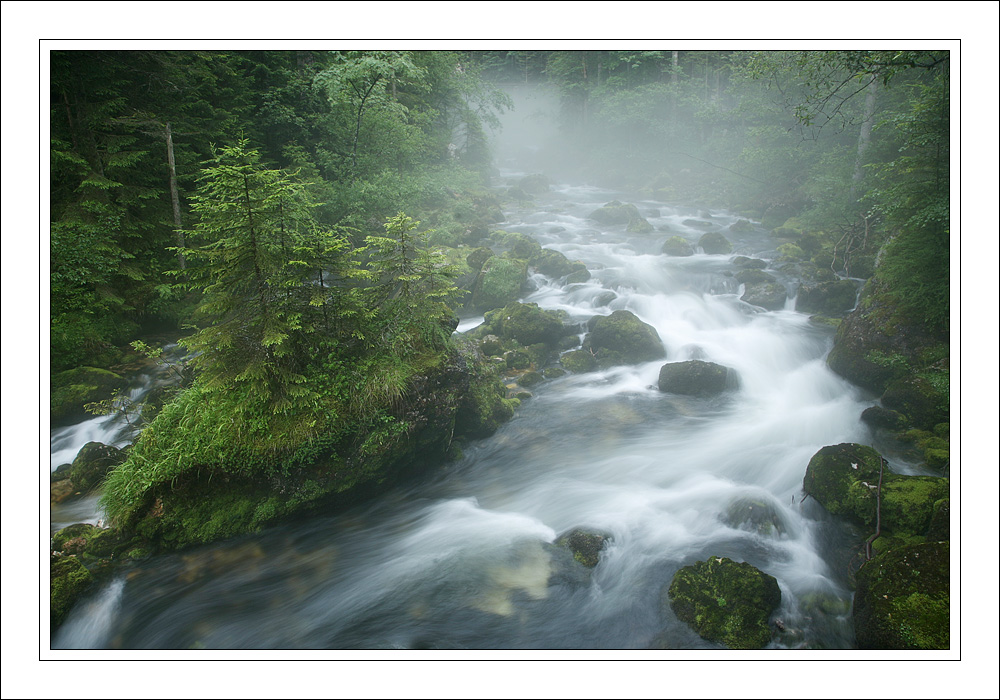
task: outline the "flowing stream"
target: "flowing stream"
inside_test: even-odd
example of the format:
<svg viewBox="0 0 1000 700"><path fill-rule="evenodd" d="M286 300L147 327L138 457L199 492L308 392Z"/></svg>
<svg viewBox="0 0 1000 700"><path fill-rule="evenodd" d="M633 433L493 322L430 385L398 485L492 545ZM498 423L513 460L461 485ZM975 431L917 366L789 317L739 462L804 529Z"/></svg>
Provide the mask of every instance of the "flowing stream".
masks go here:
<svg viewBox="0 0 1000 700"><path fill-rule="evenodd" d="M542 245L583 261L594 276L587 283L566 285L537 274L526 301L567 312L574 323L627 308L658 329L668 360L546 380L494 436L465 446L464 457L347 512L276 527L258 535L150 560L121 575L76 608L52 640L55 648L464 649L715 649L663 606L660 594L678 568L715 555L749 562L777 578L783 598L777 616L785 628L771 643L776 648L851 649L850 591L838 527L812 499L802 500L801 484L809 458L823 445L873 440L858 416L872 401L825 366L834 332L794 310L794 296L783 311L764 311L741 302L731 255L667 257L659 249L670 234L696 241L709 223L722 231L738 219L724 212L698 212L583 186L560 185L528 212L509 212L501 228L530 234ZM741 378L740 390L709 400L660 393L655 386L662 363L702 358L733 368ZM593 571L564 562L551 542L574 526L606 531L612 538ZM588 213L615 198L634 202L658 231L638 236L587 220ZM738 254L775 258L765 232L738 235L726 231ZM459 329L473 328L482 318L469 318Z"/></svg>

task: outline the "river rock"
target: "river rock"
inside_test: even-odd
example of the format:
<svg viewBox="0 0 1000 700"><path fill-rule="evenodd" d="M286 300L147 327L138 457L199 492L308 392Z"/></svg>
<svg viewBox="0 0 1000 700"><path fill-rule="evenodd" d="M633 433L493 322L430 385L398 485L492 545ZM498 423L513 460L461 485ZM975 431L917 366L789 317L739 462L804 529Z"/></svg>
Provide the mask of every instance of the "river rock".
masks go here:
<svg viewBox="0 0 1000 700"><path fill-rule="evenodd" d="M749 221L745 219L741 219L728 226L731 232L739 234L750 233L754 230L753 224Z"/></svg>
<svg viewBox="0 0 1000 700"><path fill-rule="evenodd" d="M597 369L598 363L593 353L588 350L575 350L563 354L559 359L561 364L568 370L574 373L585 373Z"/></svg>
<svg viewBox="0 0 1000 700"><path fill-rule="evenodd" d="M99 484L114 467L122 463L126 456L122 449L96 442L88 442L78 453L72 464L70 472L70 478L76 490L85 493Z"/></svg>
<svg viewBox="0 0 1000 700"><path fill-rule="evenodd" d="M540 254L542 250L541 245L531 237L521 232L509 232L497 230L491 234L490 239L497 251L506 254L506 257L527 261Z"/></svg>
<svg viewBox="0 0 1000 700"><path fill-rule="evenodd" d="M742 269L764 269L768 266L766 261L758 258L752 258L745 256L737 256L732 259L732 264L736 267Z"/></svg>
<svg viewBox="0 0 1000 700"><path fill-rule="evenodd" d="M910 424L918 428L929 430L939 423L948 422L950 414L949 399L949 392L936 386L928 379L919 375L910 375L891 381L880 399L884 407L905 415Z"/></svg>
<svg viewBox="0 0 1000 700"><path fill-rule="evenodd" d="M627 233L647 233L653 231L653 227L641 214L635 205L623 203L617 200L613 200L590 214L588 218L609 225L616 225L625 224Z"/></svg>
<svg viewBox="0 0 1000 700"><path fill-rule="evenodd" d="M588 568L595 568L599 562L600 553L604 550L611 539L611 535L605 532L576 528L559 536L555 542L557 546L568 548L573 554L574 559Z"/></svg>
<svg viewBox="0 0 1000 700"><path fill-rule="evenodd" d="M746 497L740 497L732 501L727 507L721 520L731 527L755 532L763 536L776 537L788 532L789 528L777 504L772 499L765 497L758 498Z"/></svg>
<svg viewBox="0 0 1000 700"><path fill-rule="evenodd" d="M677 617L688 624L703 638L720 643L731 649L761 649L770 642L771 632L768 622L769 616L781 602L781 593L776 579L746 562L739 563L727 558L714 556L677 571L668 587L664 587L661 601L669 606Z"/></svg>
<svg viewBox="0 0 1000 700"><path fill-rule="evenodd" d="M592 351L599 365L605 367L627 364L637 364L664 358L666 353L659 335L654 327L642 321L633 313L627 310L618 310L607 316L598 316L591 320L591 330L584 342L584 349Z"/></svg>
<svg viewBox="0 0 1000 700"><path fill-rule="evenodd" d="M722 234L717 232L710 232L701 236L698 241L698 246L707 254L714 254L727 255L732 252L732 245L728 239Z"/></svg>
<svg viewBox="0 0 1000 700"><path fill-rule="evenodd" d="M813 286L803 286L799 288L796 305L797 310L809 313L818 313L830 316L842 316L850 312L855 306L857 294L857 286L851 280L840 280L831 282L823 282Z"/></svg>
<svg viewBox="0 0 1000 700"><path fill-rule="evenodd" d="M488 321L493 328L499 331L503 338L510 339L524 346L534 345L540 343L555 344L567 331L558 312L543 310L534 303L520 303L516 302L490 313Z"/></svg>
<svg viewBox="0 0 1000 700"><path fill-rule="evenodd" d="M471 270L480 271L487 260L494 256L493 251L487 247L478 247L468 254L466 261Z"/></svg>
<svg viewBox="0 0 1000 700"><path fill-rule="evenodd" d="M532 194L542 194L548 192L551 188L549 179L545 175L536 173L521 177L517 182L517 186L523 191Z"/></svg>
<svg viewBox="0 0 1000 700"><path fill-rule="evenodd" d="M906 425L906 421L905 416L896 411L891 410L881 406L871 406L863 411L861 415L861 420L867 424L874 428L881 428L891 430L902 430Z"/></svg>
<svg viewBox="0 0 1000 700"><path fill-rule="evenodd" d="M87 415L84 406L89 403L102 401L111 398L115 391L125 387L125 381L120 375L107 370L91 367L80 367L55 374L51 378L50 403L50 415L53 425L65 424Z"/></svg>
<svg viewBox="0 0 1000 700"><path fill-rule="evenodd" d="M75 556L61 555L50 558L50 628L54 630L63 622L77 600L91 588L95 582L95 578Z"/></svg>
<svg viewBox="0 0 1000 700"><path fill-rule="evenodd" d="M531 257L528 261L530 266L534 268L539 272L553 278L560 278L569 274L577 269L569 259L564 255L558 251L547 249L542 249L539 253Z"/></svg>
<svg viewBox="0 0 1000 700"><path fill-rule="evenodd" d="M691 256L695 252L693 246L685 239L679 236L672 236L662 245L662 252L667 255L672 256Z"/></svg>
<svg viewBox="0 0 1000 700"><path fill-rule="evenodd" d="M865 564L857 574L853 610L853 619L858 648L865 649L950 649L950 547L948 542L929 542L900 547L877 557Z"/></svg>
<svg viewBox="0 0 1000 700"><path fill-rule="evenodd" d="M769 310L778 310L783 309L787 298L787 293L784 286L776 282L748 283L740 300L749 304Z"/></svg>
<svg viewBox="0 0 1000 700"><path fill-rule="evenodd" d="M494 256L486 261L474 286L472 298L473 305L478 311L483 312L502 307L517 300L520 296L527 277L527 263L522 260L503 258Z"/></svg>
<svg viewBox="0 0 1000 700"><path fill-rule="evenodd" d="M663 392L703 397L717 395L736 384L735 371L715 363L698 360L689 360L684 362L669 363L662 366L658 377L658 389Z"/></svg>

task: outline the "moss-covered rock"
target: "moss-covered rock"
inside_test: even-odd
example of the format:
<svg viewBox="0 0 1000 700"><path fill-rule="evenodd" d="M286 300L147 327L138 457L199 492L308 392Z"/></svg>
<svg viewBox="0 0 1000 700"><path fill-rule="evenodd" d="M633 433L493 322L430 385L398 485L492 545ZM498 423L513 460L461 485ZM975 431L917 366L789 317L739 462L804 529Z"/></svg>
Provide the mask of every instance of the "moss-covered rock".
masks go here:
<svg viewBox="0 0 1000 700"><path fill-rule="evenodd" d="M659 335L654 327L642 321L632 312L625 310L618 310L607 316L599 316L592 320L591 332L587 335L584 344L584 349L591 351L600 366L605 367L627 364L637 364L664 358L666 353Z"/></svg>
<svg viewBox="0 0 1000 700"><path fill-rule="evenodd" d="M950 548L948 542L928 542L898 548L881 555L866 563L858 573L853 609L853 618L858 647L862 649L950 649Z"/></svg>
<svg viewBox="0 0 1000 700"><path fill-rule="evenodd" d="M724 235L718 232L708 232L700 237L697 245L707 254L712 254L727 255L732 252L732 244Z"/></svg>
<svg viewBox="0 0 1000 700"><path fill-rule="evenodd" d="M777 281L774 276L757 267L746 267L738 272L735 277L738 282L742 284L749 285L769 283L776 283Z"/></svg>
<svg viewBox="0 0 1000 700"><path fill-rule="evenodd" d="M564 255L558 251L547 249L542 249L538 254L531 257L528 261L530 266L534 268L539 272L553 278L561 278L571 273L577 269L571 261Z"/></svg>
<svg viewBox="0 0 1000 700"><path fill-rule="evenodd" d="M50 389L50 415L53 426L67 423L87 415L84 408L86 404L110 399L115 391L125 388L125 380L119 375L108 370L91 367L79 367L52 375Z"/></svg>
<svg viewBox="0 0 1000 700"><path fill-rule="evenodd" d="M788 532L789 528L776 503L767 498L739 497L730 502L721 518L723 522L731 527L755 532L763 536L776 537Z"/></svg>
<svg viewBox="0 0 1000 700"><path fill-rule="evenodd" d="M598 363L593 353L588 350L574 350L566 353L559 357L559 361L566 369L574 373L584 373L592 371L598 368Z"/></svg>
<svg viewBox="0 0 1000 700"><path fill-rule="evenodd" d="M720 643L731 649L757 649L765 647L770 642L771 634L768 618L781 601L781 593L776 579L746 562L740 563L721 557L711 557L706 561L700 561L678 570L669 586L664 588L663 602L668 604L679 619L687 623L703 638Z"/></svg>
<svg viewBox="0 0 1000 700"><path fill-rule="evenodd" d="M500 310L493 311L490 315L491 326L499 331L503 338L514 340L522 346L527 346L539 343L555 343L567 332L559 313L541 309L535 303L513 303L505 306Z"/></svg>
<svg viewBox="0 0 1000 700"><path fill-rule="evenodd" d="M489 236L494 249L507 257L527 261L540 254L542 250L541 245L528 235L518 232L508 232L499 230L494 232Z"/></svg>
<svg viewBox="0 0 1000 700"><path fill-rule="evenodd" d="M778 310L783 309L787 298L787 293L784 286L776 282L748 283L740 300L749 304L769 310Z"/></svg>
<svg viewBox="0 0 1000 700"><path fill-rule="evenodd" d="M53 556L50 561L50 629L55 629L63 622L77 600L91 588L95 581L94 577L76 556Z"/></svg>
<svg viewBox="0 0 1000 700"><path fill-rule="evenodd" d="M662 245L662 253L671 256L690 256L694 254L694 247L685 239L679 236L672 236Z"/></svg>
<svg viewBox="0 0 1000 700"><path fill-rule="evenodd" d="M664 364L660 371L658 381L658 389L663 392L703 397L720 394L728 388L735 388L738 384L738 378L733 370L715 363L698 360L690 360L681 362Z"/></svg>
<svg viewBox="0 0 1000 700"><path fill-rule="evenodd" d="M568 548L573 554L574 559L588 568L595 568L599 562L600 554L611 540L610 533L579 528L575 528L559 536L555 542L557 546Z"/></svg>
<svg viewBox="0 0 1000 700"><path fill-rule="evenodd" d="M742 269L764 269L768 266L766 261L758 258L752 258L745 256L737 256L733 258L732 262L735 267Z"/></svg>
<svg viewBox="0 0 1000 700"><path fill-rule="evenodd" d="M516 184L522 191L532 194L542 194L548 192L551 188L549 179L545 175L536 173L524 176L517 180Z"/></svg>
<svg viewBox="0 0 1000 700"><path fill-rule="evenodd" d="M118 448L97 442L88 442L78 453L71 466L70 473L70 479L76 490L85 493L98 486L111 470L125 460L126 454Z"/></svg>
<svg viewBox="0 0 1000 700"><path fill-rule="evenodd" d="M803 488L806 493L816 499L826 510L833 514L854 515L854 506L849 499L851 486L858 482L878 483L879 471L882 460L881 455L870 447L852 443L844 443L836 445L823 447L810 459L803 482Z"/></svg>
<svg viewBox="0 0 1000 700"><path fill-rule="evenodd" d="M523 387L530 388L544 381L545 377L540 373L536 371L527 371L518 378L517 383Z"/></svg>
<svg viewBox="0 0 1000 700"><path fill-rule="evenodd" d="M745 219L740 219L729 226L729 230L734 233L741 234L749 233L753 232L754 228L753 224L749 221Z"/></svg>
<svg viewBox="0 0 1000 700"><path fill-rule="evenodd" d="M652 232L654 228L642 215L634 204L624 203L617 200L613 200L590 214L588 218L607 225L618 225L625 224L627 232L640 234Z"/></svg>
<svg viewBox="0 0 1000 700"><path fill-rule="evenodd" d="M887 408L898 412L906 416L910 424L918 428L930 430L936 425L949 419L949 391L943 391L927 378L919 375L910 375L890 382L881 398L882 404Z"/></svg>
<svg viewBox="0 0 1000 700"><path fill-rule="evenodd" d="M874 428L880 428L894 431L902 429L907 425L905 416L896 411L891 410L881 406L872 406L864 410L861 415L862 421Z"/></svg>
<svg viewBox="0 0 1000 700"><path fill-rule="evenodd" d="M478 247L466 256L466 264L473 270L480 271L487 260L495 256L492 250L486 247Z"/></svg>
<svg viewBox="0 0 1000 700"><path fill-rule="evenodd" d="M523 286L527 278L527 263L523 260L493 257L486 261L474 286L472 297L472 304L478 311L483 312L502 307L517 300L521 295Z"/></svg>
<svg viewBox="0 0 1000 700"><path fill-rule="evenodd" d="M857 286L851 280L839 280L831 282L825 282L812 286L804 286L799 288L796 305L797 310L808 313L820 313L831 316L844 315L854 308L857 295Z"/></svg>
<svg viewBox="0 0 1000 700"><path fill-rule="evenodd" d="M565 281L568 284L580 284L586 282L591 279L592 276L589 270L584 267L578 267L566 276Z"/></svg>

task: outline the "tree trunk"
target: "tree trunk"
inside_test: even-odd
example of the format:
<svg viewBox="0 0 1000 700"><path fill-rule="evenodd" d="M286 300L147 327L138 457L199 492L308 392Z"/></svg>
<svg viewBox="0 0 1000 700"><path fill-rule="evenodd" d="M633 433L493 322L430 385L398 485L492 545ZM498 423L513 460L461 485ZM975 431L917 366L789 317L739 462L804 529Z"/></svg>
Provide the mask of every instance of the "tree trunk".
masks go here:
<svg viewBox="0 0 1000 700"><path fill-rule="evenodd" d="M169 186L173 213L175 241L179 249L177 253L179 267L182 271L187 267L183 251L185 241L182 224L178 190L171 125L168 121L165 125L165 135L169 175Z"/></svg>
<svg viewBox="0 0 1000 700"><path fill-rule="evenodd" d="M863 120L859 133L856 157L850 192L850 200L856 201L861 183L864 177L864 156L870 144L880 76L876 73L873 77L866 94Z"/></svg>

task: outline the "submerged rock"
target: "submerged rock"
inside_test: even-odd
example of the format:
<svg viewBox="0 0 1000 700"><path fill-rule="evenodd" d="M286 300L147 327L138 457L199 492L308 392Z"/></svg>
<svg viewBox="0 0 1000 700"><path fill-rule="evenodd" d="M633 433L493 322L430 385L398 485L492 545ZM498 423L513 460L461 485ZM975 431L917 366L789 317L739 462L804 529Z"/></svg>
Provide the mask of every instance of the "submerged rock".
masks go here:
<svg viewBox="0 0 1000 700"><path fill-rule="evenodd" d="M601 552L610 541L612 537L608 533L576 528L561 535L555 542L557 546L568 548L573 554L575 560L589 568L593 568L597 566Z"/></svg>
<svg viewBox="0 0 1000 700"><path fill-rule="evenodd" d="M727 507L721 519L730 527L752 531L764 536L774 537L788 532L788 526L778 506L771 499L761 498L742 497L733 500Z"/></svg>
<svg viewBox="0 0 1000 700"><path fill-rule="evenodd" d="M723 644L731 649L761 649L770 642L771 632L768 622L771 613L781 603L781 593L776 579L746 562L740 563L721 557L711 557L706 561L700 561L677 571L668 587L663 588L661 602L668 604L678 618L687 623L703 638Z"/></svg>
<svg viewBox="0 0 1000 700"><path fill-rule="evenodd" d="M599 316L592 319L591 331L584 340L584 349L592 351L599 365L605 367L626 364L637 364L664 358L666 353L659 335L654 327L642 321L632 312L625 310L618 310L607 316Z"/></svg>
<svg viewBox="0 0 1000 700"><path fill-rule="evenodd" d="M858 647L864 649L950 649L950 548L948 542L930 542L896 548L864 564L858 573L853 609L854 626Z"/></svg>
<svg viewBox="0 0 1000 700"><path fill-rule="evenodd" d="M679 236L672 236L662 245L662 252L667 255L674 256L690 256L694 254L694 247L685 239Z"/></svg>
<svg viewBox="0 0 1000 700"><path fill-rule="evenodd" d="M715 254L726 255L732 252L732 244L723 234L716 232L709 232L700 237L697 245L702 248L706 254Z"/></svg>
<svg viewBox="0 0 1000 700"><path fill-rule="evenodd" d="M663 392L703 397L717 395L729 388L735 388L738 382L734 371L718 364L699 360L690 360L682 362L669 363L662 366L659 374L658 389Z"/></svg>

